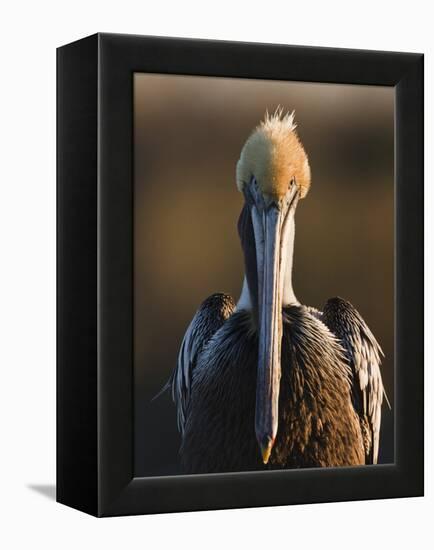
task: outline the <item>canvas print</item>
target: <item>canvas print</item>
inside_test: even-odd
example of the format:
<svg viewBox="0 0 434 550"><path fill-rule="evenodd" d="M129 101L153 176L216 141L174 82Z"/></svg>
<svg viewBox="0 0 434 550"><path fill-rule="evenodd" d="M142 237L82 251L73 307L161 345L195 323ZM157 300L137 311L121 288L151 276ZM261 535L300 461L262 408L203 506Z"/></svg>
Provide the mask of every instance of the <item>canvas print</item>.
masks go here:
<svg viewBox="0 0 434 550"><path fill-rule="evenodd" d="M334 467L365 467L394 461L394 88L138 73L134 74L134 360L135 476L153 476Z"/></svg>

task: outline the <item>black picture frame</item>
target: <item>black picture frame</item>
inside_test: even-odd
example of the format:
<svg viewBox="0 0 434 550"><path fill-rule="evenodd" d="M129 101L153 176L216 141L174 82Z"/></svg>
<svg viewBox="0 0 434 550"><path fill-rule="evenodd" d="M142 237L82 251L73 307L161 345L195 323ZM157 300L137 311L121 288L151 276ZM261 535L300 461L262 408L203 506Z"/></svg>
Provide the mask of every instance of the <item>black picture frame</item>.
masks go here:
<svg viewBox="0 0 434 550"><path fill-rule="evenodd" d="M353 50L103 34L97 34L57 49L57 392L57 501L97 516L105 516L416 496L423 494L423 54ZM133 72L393 86L396 92L395 145L396 216L395 401L395 464L373 466L143 478L134 478L133 463Z"/></svg>

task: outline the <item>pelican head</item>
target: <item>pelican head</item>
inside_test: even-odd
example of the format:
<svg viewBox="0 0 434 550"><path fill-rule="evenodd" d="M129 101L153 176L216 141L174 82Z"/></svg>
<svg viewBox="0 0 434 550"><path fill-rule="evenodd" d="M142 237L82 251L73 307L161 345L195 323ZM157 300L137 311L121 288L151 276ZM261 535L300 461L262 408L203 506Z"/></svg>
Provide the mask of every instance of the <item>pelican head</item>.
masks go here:
<svg viewBox="0 0 434 550"><path fill-rule="evenodd" d="M305 197L310 187L310 170L307 156L295 130L294 113L284 115L280 107L272 116L266 114L265 118L253 132L244 145L237 166L237 187L244 194L245 204L239 222L239 231L245 258L246 279L250 301L257 324L258 336L258 355L255 424L256 435L264 464L268 462L276 438L278 427L278 407L281 371L282 306L298 303L292 289L292 262L295 225L294 216L299 199Z"/></svg>

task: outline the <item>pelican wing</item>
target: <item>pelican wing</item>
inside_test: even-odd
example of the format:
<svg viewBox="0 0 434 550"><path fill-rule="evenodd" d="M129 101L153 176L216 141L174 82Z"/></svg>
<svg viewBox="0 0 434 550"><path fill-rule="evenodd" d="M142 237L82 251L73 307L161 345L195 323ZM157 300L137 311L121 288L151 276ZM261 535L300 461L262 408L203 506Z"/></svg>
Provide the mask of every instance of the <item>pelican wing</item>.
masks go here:
<svg viewBox="0 0 434 550"><path fill-rule="evenodd" d="M384 395L387 400L383 385L380 368L381 362L380 356L384 356L380 346L369 328L359 313L349 302L337 297L327 301L322 314L322 320L341 342L346 352L348 360L352 370L353 382L353 397L354 405L360 417L365 447L366 463L376 464L378 458L381 417L381 408Z"/></svg>
<svg viewBox="0 0 434 550"><path fill-rule="evenodd" d="M208 297L200 306L188 327L181 344L176 367L167 386L171 388L172 397L177 409L178 429L183 433L186 420L187 411L190 394L192 373L197 361L199 355L207 343L214 334L232 314L235 308L235 304L232 297L221 293L217 293Z"/></svg>

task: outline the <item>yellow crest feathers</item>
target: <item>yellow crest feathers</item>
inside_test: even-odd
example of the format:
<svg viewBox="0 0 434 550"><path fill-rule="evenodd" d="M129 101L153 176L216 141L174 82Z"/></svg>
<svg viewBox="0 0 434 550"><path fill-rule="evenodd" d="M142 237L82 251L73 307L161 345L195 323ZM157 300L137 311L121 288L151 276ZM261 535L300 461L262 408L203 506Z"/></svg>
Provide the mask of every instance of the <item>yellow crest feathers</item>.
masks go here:
<svg viewBox="0 0 434 550"><path fill-rule="evenodd" d="M272 116L267 111L263 120L250 135L242 149L236 172L238 188L241 192L243 188L254 176L262 193L277 198L282 197L287 191L290 181L294 178L300 190L301 199L305 197L309 189L311 176L308 158L300 141L295 131L296 127L294 112L283 114L283 107L278 107Z"/></svg>

